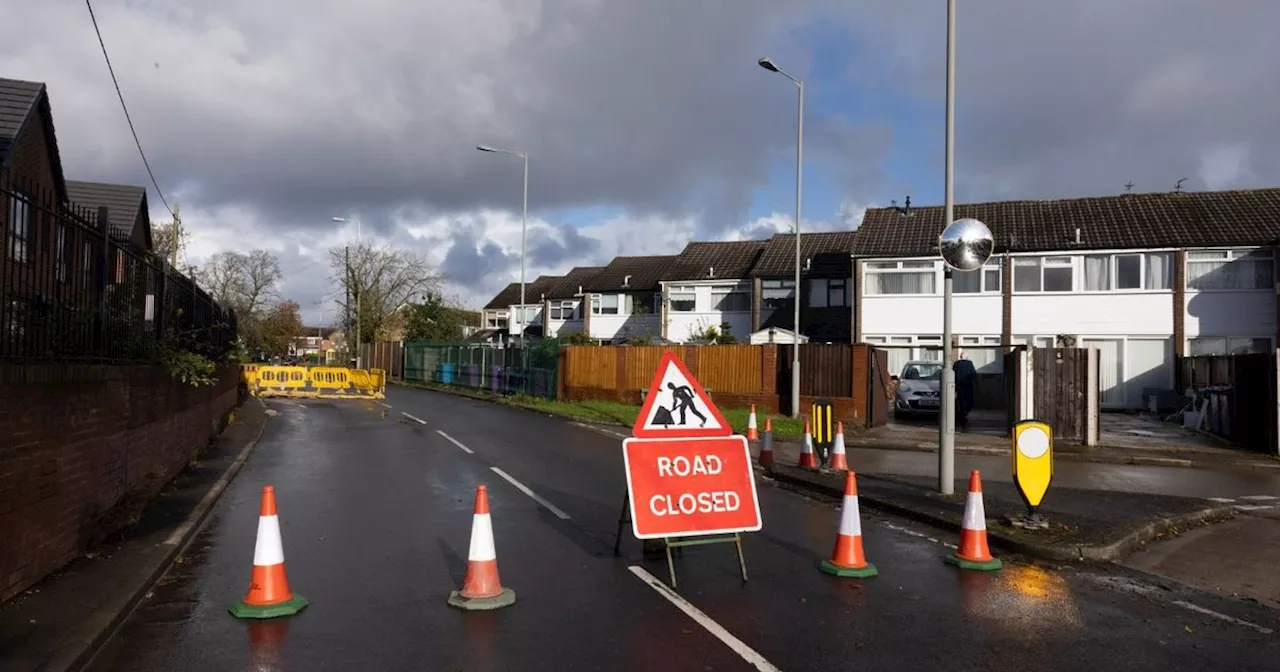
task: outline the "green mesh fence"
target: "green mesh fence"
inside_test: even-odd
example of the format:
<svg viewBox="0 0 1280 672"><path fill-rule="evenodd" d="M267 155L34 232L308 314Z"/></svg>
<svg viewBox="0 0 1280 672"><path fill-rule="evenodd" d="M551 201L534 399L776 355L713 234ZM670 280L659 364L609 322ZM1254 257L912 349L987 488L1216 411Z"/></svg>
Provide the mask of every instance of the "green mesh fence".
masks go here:
<svg viewBox="0 0 1280 672"><path fill-rule="evenodd" d="M548 398L556 398L559 348L555 342L549 340L522 348L496 348L482 344L463 342L414 341L406 342L404 352L404 377L406 381L454 386L486 391L495 394L509 395L518 394Z"/></svg>

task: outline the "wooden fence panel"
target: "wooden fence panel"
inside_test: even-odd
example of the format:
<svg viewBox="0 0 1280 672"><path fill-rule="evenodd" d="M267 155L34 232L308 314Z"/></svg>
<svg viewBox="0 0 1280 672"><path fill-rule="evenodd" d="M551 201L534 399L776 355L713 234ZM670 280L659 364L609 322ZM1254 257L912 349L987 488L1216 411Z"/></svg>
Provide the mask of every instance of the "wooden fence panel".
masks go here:
<svg viewBox="0 0 1280 672"><path fill-rule="evenodd" d="M660 346L618 346L613 349L620 351L625 360L625 379L621 388L628 391L635 390L647 390L652 380L662 354L669 349L674 350L681 359L688 362L682 347L669 348Z"/></svg>
<svg viewBox="0 0 1280 672"><path fill-rule="evenodd" d="M1037 419L1048 423L1053 429L1055 440L1081 442L1085 439L1086 420L1089 350L1081 348L1034 348L1033 353L1033 368L1034 402Z"/></svg>
<svg viewBox="0 0 1280 672"><path fill-rule="evenodd" d="M565 368L566 374L565 387L577 388L618 389L616 349L611 347L593 346L570 346L565 348Z"/></svg>
<svg viewBox="0 0 1280 672"><path fill-rule="evenodd" d="M761 388L762 376L762 364L759 346L747 345L715 345L699 347L697 351L697 377L703 386L715 393L758 394Z"/></svg>
<svg viewBox="0 0 1280 672"><path fill-rule="evenodd" d="M826 397L853 397L852 384L852 346L845 344L805 344L800 349L801 396Z"/></svg>

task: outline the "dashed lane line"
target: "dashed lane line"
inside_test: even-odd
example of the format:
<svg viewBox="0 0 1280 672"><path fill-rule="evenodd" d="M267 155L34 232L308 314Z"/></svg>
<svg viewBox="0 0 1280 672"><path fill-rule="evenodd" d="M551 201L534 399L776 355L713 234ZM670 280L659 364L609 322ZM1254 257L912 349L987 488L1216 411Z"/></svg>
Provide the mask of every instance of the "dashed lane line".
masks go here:
<svg viewBox="0 0 1280 672"><path fill-rule="evenodd" d="M568 514L537 494L525 485L496 466L491 466L490 469L505 480L539 504L546 508L562 520L569 520L570 516Z"/></svg>
<svg viewBox="0 0 1280 672"><path fill-rule="evenodd" d="M923 539L950 549L957 549L956 545L944 542L936 538L920 532L896 525L887 521L881 521L882 525L889 529L915 537Z"/></svg>
<svg viewBox="0 0 1280 672"><path fill-rule="evenodd" d="M401 412L402 415L407 418L420 424L424 425L428 424L425 421L417 417L406 412Z"/></svg>
<svg viewBox="0 0 1280 672"><path fill-rule="evenodd" d="M619 432L614 431L578 422L571 422L572 425L605 435L617 438L625 439L630 438L626 435Z"/></svg>
<svg viewBox="0 0 1280 672"><path fill-rule="evenodd" d="M1125 577L1090 574L1085 574L1084 577L1095 582L1120 591L1141 595L1161 602L1164 591L1157 587ZM1269 628L1203 607L1184 600L1174 600L1169 603L1181 608L1218 619L1228 623L1255 630L1263 634L1270 634L1274 631Z"/></svg>
<svg viewBox="0 0 1280 672"><path fill-rule="evenodd" d="M390 404L383 402L379 402L380 405L388 409L392 409L393 408Z"/></svg>
<svg viewBox="0 0 1280 672"><path fill-rule="evenodd" d="M468 447L441 430L437 430L438 434L458 447L468 454L474 454L474 451Z"/></svg>
<svg viewBox="0 0 1280 672"><path fill-rule="evenodd" d="M753 649L730 633L726 629L641 567L633 565L628 567L631 572L727 646L736 654L762 672L782 672L778 668Z"/></svg>
<svg viewBox="0 0 1280 672"><path fill-rule="evenodd" d="M1280 500L1280 497L1273 496L1269 495L1250 495L1238 497L1239 499L1253 501L1273 501Z"/></svg>

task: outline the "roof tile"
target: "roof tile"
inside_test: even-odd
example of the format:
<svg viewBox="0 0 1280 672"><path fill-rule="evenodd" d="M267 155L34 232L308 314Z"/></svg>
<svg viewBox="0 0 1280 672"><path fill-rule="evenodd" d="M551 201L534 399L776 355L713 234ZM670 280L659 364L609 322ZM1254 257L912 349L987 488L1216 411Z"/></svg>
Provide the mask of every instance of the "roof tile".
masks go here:
<svg viewBox="0 0 1280 672"><path fill-rule="evenodd" d="M770 278L789 277L795 272L795 233L780 233L774 235L769 241L751 273L751 277L766 277ZM847 263L847 255L853 252L855 241L860 234L854 231L845 231L806 233L802 231L800 238L801 253L803 257L816 261L818 256L841 255Z"/></svg>
<svg viewBox="0 0 1280 672"><path fill-rule="evenodd" d="M752 269L768 244L768 241L721 241L719 242L690 242L661 276L662 281L687 281L713 279L737 279L748 278Z"/></svg>
<svg viewBox="0 0 1280 672"><path fill-rule="evenodd" d="M659 281L676 258L675 254L667 256L621 256L614 259L597 274L584 284L584 289L589 292L654 291L659 290Z"/></svg>

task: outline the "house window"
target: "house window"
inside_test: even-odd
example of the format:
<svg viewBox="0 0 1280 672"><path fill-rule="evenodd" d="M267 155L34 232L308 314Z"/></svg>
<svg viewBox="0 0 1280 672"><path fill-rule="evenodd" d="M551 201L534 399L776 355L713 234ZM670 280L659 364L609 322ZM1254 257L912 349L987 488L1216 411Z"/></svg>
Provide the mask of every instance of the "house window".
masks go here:
<svg viewBox="0 0 1280 672"><path fill-rule="evenodd" d="M847 281L842 278L834 278L830 279L809 279L809 287L808 306L812 308L838 307L846 306L846 295Z"/></svg>
<svg viewBox="0 0 1280 672"><path fill-rule="evenodd" d="M566 300L557 302L551 304L550 317L553 320L573 320L575 313L575 305L573 301Z"/></svg>
<svg viewBox="0 0 1280 672"><path fill-rule="evenodd" d="M751 308L750 296L748 292L726 287L713 287L711 293L713 310L723 313L728 312L750 312Z"/></svg>
<svg viewBox="0 0 1280 672"><path fill-rule="evenodd" d="M601 315L615 315L619 314L619 294L603 294L592 299L592 314Z"/></svg>
<svg viewBox="0 0 1280 672"><path fill-rule="evenodd" d="M999 260L987 262L983 268L972 271L953 271L953 293L999 293L1001 289L1001 270Z"/></svg>
<svg viewBox="0 0 1280 672"><path fill-rule="evenodd" d="M508 313L505 311L498 311L489 314L486 324L487 328L494 329L506 329L508 324Z"/></svg>
<svg viewBox="0 0 1280 672"><path fill-rule="evenodd" d="M686 286L684 287L673 287L669 292L669 307L672 312L693 312L696 308L696 293L694 287Z"/></svg>
<svg viewBox="0 0 1280 672"><path fill-rule="evenodd" d="M763 324L776 310L789 308L795 294L795 283L791 280L761 280L761 297L760 318Z"/></svg>
<svg viewBox="0 0 1280 672"><path fill-rule="evenodd" d="M1070 292L1073 288L1073 268L1072 257L1065 256L1055 257L1033 257L1015 258L1014 263L1014 290L1018 292Z"/></svg>
<svg viewBox="0 0 1280 672"><path fill-rule="evenodd" d="M1261 249L1236 249L1232 250L1194 250L1187 253L1187 287L1196 290L1236 290L1269 289L1273 283L1273 259L1270 251Z"/></svg>
<svg viewBox="0 0 1280 672"><path fill-rule="evenodd" d="M1172 284L1172 254L1164 252L1155 253L1131 253L1111 255L1088 255L1083 258L1083 292L1120 290L1169 290Z"/></svg>
<svg viewBox="0 0 1280 672"><path fill-rule="evenodd" d="M7 241L8 252L10 259L19 262L27 261L28 243L34 223L35 210L25 195L19 192L13 191L9 199L9 223Z"/></svg>
<svg viewBox="0 0 1280 672"><path fill-rule="evenodd" d="M1272 342L1270 338L1226 337L1199 337L1189 339L1189 354L1193 356L1230 355L1266 353L1272 352Z"/></svg>
<svg viewBox="0 0 1280 672"><path fill-rule="evenodd" d="M871 295L886 295L935 294L937 276L934 261L889 261L887 262L867 262L866 267L866 294Z"/></svg>

